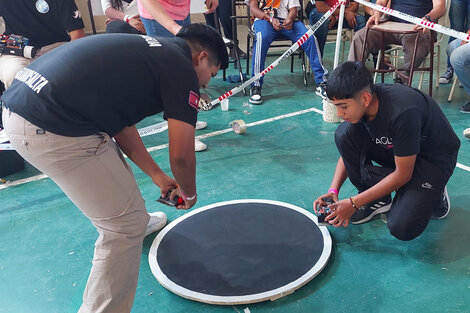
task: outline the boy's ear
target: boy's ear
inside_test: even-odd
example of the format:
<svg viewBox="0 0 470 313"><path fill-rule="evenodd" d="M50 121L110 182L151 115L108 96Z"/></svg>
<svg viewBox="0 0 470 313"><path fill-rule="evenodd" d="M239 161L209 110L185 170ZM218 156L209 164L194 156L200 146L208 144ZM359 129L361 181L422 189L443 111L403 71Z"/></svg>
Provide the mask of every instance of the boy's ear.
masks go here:
<svg viewBox="0 0 470 313"><path fill-rule="evenodd" d="M198 53L194 55L193 56L193 64L196 66L200 65L201 63L204 59L208 59L208 53L205 51L203 50Z"/></svg>
<svg viewBox="0 0 470 313"><path fill-rule="evenodd" d="M370 104L373 96L370 92L369 92L366 91L361 94L361 100L367 107Z"/></svg>

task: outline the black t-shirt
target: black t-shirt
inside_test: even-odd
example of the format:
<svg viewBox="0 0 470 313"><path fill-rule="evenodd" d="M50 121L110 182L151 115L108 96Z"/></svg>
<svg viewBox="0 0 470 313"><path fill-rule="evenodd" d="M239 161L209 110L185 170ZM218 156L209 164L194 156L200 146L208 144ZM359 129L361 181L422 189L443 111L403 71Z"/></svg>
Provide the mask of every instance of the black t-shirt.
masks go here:
<svg viewBox="0 0 470 313"><path fill-rule="evenodd" d="M120 34L105 34L91 36L73 41L57 48L38 59L17 73L13 82L2 98L6 107L36 125L50 132L66 136L85 136L101 132L114 136L126 126L132 126L146 117L162 112L165 119L171 118L186 122L194 126L197 119L197 106L199 98L199 85L197 76L193 66L190 48L182 38L154 38L142 35Z"/></svg>
<svg viewBox="0 0 470 313"><path fill-rule="evenodd" d="M363 122L371 137L372 142L390 151L396 156L400 157L417 155L445 168L450 164L449 160L453 160L460 146L460 142L442 111L434 100L427 95L416 89L401 85L393 84L376 84L376 92L379 103L377 115L372 121L368 122L363 118Z"/></svg>
<svg viewBox="0 0 470 313"><path fill-rule="evenodd" d="M433 9L433 0L392 0L391 4L391 8L398 11L420 18L424 17L427 14ZM408 23L408 22L398 18L391 16L389 21L401 22Z"/></svg>
<svg viewBox="0 0 470 313"><path fill-rule="evenodd" d="M71 41L67 32L85 28L80 13L74 1L75 0L0 0L0 16L4 17L6 27L5 34L7 35L14 34L24 36L29 39L32 46L41 47L58 42Z"/></svg>

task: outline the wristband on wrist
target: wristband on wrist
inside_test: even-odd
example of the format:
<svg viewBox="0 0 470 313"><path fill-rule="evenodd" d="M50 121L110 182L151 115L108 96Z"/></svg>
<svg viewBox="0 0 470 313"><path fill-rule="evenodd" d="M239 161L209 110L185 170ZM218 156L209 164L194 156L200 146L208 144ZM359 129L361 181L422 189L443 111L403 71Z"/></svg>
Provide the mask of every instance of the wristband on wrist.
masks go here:
<svg viewBox="0 0 470 313"><path fill-rule="evenodd" d="M426 18L424 19L426 19L430 22L435 23L435 21L431 19L432 18L428 15L423 16Z"/></svg>
<svg viewBox="0 0 470 313"><path fill-rule="evenodd" d="M333 188L330 188L328 191L329 194L331 192L338 196L339 193L337 189Z"/></svg>
<svg viewBox="0 0 470 313"><path fill-rule="evenodd" d="M350 197L349 199L351 203L351 204L357 211L359 208L356 203L354 199L352 198L354 197Z"/></svg>
<svg viewBox="0 0 470 313"><path fill-rule="evenodd" d="M124 22L129 23L130 17L129 15L125 15L123 19L123 21L126 21Z"/></svg>
<svg viewBox="0 0 470 313"><path fill-rule="evenodd" d="M186 195L183 191L182 189L181 191L182 197L184 201L191 201L195 199L197 195L197 193L196 193L192 196L190 197L186 196Z"/></svg>

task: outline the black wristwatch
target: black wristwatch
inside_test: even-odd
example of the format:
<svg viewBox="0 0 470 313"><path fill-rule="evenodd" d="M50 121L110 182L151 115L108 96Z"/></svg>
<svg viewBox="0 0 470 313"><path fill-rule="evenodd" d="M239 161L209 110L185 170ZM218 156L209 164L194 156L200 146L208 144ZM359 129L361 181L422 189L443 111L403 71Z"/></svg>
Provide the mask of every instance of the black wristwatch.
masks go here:
<svg viewBox="0 0 470 313"><path fill-rule="evenodd" d="M431 19L432 18L428 15L423 16L429 21L433 23L435 23L435 21Z"/></svg>

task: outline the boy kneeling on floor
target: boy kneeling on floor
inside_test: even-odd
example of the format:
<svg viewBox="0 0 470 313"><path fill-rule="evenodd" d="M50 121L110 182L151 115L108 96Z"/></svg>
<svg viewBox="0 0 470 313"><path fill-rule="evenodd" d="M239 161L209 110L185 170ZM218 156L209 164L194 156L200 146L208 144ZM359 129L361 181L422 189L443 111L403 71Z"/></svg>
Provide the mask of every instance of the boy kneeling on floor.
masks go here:
<svg viewBox="0 0 470 313"><path fill-rule="evenodd" d="M401 240L412 240L423 232L431 218L440 219L448 214L450 206L446 185L455 167L460 142L442 111L433 99L419 90L406 86L395 84L374 84L370 73L362 62L345 62L336 68L330 75L326 90L329 98L337 108L337 113L345 122L338 127L335 134L335 142L340 154L329 192L315 200L313 206L315 211L326 202L322 198L331 197L335 203L329 205L331 212L324 220L335 227L346 226L350 223L359 224L369 221L375 215L387 212L387 225L392 235ZM339 201L338 192L347 177L358 190L357 195ZM396 193L392 201L391 194L394 190Z"/></svg>

